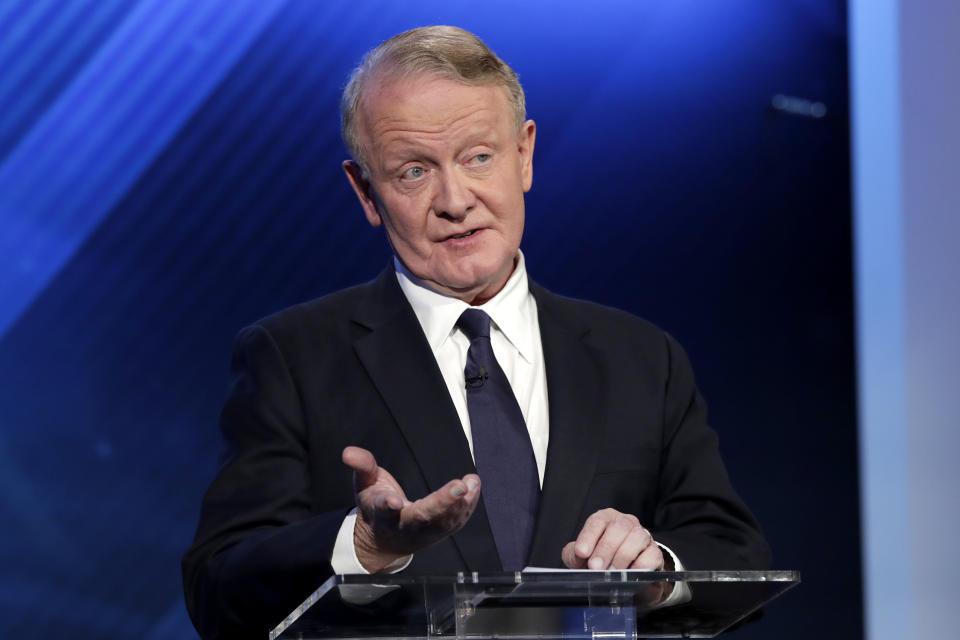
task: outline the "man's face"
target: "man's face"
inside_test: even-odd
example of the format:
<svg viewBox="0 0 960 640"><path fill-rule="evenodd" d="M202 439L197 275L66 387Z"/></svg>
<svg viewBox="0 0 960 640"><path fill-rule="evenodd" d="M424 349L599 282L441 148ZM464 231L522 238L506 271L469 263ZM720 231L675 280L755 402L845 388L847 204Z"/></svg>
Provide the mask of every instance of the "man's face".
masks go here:
<svg viewBox="0 0 960 640"><path fill-rule="evenodd" d="M435 290L477 305L489 299L504 286L514 267L524 225L524 194L532 184L532 159L535 137L535 123L526 121L518 134L506 91L501 86L468 86L430 75L396 79L385 75L371 78L362 96L357 123L369 174L365 179L356 163L344 162L345 170L363 206L368 221L375 226L384 225L395 254L412 273Z"/></svg>

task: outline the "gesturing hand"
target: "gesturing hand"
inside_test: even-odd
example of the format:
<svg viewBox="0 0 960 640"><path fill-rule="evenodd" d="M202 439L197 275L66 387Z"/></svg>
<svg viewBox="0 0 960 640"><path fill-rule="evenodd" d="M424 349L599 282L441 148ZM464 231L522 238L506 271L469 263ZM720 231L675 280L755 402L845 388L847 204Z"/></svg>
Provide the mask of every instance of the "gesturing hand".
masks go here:
<svg viewBox="0 0 960 640"><path fill-rule="evenodd" d="M664 558L660 548L653 539L652 535L640 523L637 517L608 508L593 513L586 521L576 540L565 545L562 551L562 560L567 567L573 569L641 569L664 570Z"/></svg>
<svg viewBox="0 0 960 640"><path fill-rule="evenodd" d="M473 513L480 495L480 478L475 474L469 474L460 479L454 479L436 491L418 500L411 502L391 474L378 465L372 453L359 447L345 447L342 456L343 462L354 470L354 490L358 514L354 530L354 544L357 556L364 568L373 573L383 569L397 560L429 546L454 533L464 525Z"/></svg>

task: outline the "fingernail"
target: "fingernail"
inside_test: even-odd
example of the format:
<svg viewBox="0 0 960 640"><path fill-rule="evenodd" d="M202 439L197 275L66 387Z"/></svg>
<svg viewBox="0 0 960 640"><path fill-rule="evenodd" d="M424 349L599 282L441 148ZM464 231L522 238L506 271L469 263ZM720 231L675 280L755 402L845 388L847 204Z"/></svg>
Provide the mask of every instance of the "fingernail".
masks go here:
<svg viewBox="0 0 960 640"><path fill-rule="evenodd" d="M456 497L462 497L466 495L466 491L463 487L459 485L455 485L451 490L451 494Z"/></svg>
<svg viewBox="0 0 960 640"><path fill-rule="evenodd" d="M590 569L598 570L603 568L603 562L601 558L597 557L592 557L589 561L588 565Z"/></svg>
<svg viewBox="0 0 960 640"><path fill-rule="evenodd" d="M476 489L479 485L478 479L474 478L469 478L466 482L468 488L472 491Z"/></svg>
<svg viewBox="0 0 960 640"><path fill-rule="evenodd" d="M577 545L576 549L577 553L583 556L587 555L590 551L589 546L585 543Z"/></svg>

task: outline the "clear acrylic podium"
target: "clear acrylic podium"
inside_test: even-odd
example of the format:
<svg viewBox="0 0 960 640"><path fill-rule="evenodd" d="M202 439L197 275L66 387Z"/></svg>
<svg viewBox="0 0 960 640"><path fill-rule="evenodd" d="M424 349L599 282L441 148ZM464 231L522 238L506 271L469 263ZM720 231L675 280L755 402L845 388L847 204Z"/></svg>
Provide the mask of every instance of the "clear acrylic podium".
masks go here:
<svg viewBox="0 0 960 640"><path fill-rule="evenodd" d="M542 571L506 573L463 573L441 576L376 576L344 575L331 577L270 633L270 640L311 640L325 637L348 640L449 638L475 640L490 638L521 640L545 638L600 639L626 639L668 637L710 638L722 633L801 581L797 571L702 571L678 572L602 571ZM671 606L658 606L665 586L684 582L691 593L688 601Z"/></svg>

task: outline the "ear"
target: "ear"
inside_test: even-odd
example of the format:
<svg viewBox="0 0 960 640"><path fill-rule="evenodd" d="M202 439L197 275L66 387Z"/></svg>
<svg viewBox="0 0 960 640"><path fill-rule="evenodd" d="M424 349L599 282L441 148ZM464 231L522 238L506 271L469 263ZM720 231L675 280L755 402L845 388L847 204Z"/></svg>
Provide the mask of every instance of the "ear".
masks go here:
<svg viewBox="0 0 960 640"><path fill-rule="evenodd" d="M533 156L536 133L536 126L534 120L527 120L522 126L517 138L518 149L521 159L521 175L524 192L528 192L532 186L533 170Z"/></svg>
<svg viewBox="0 0 960 640"><path fill-rule="evenodd" d="M377 209L376 202L368 179L365 177L362 169L358 163L352 160L346 160L341 164L352 187L358 198L368 221L372 226L376 227L381 225L383 221Z"/></svg>

